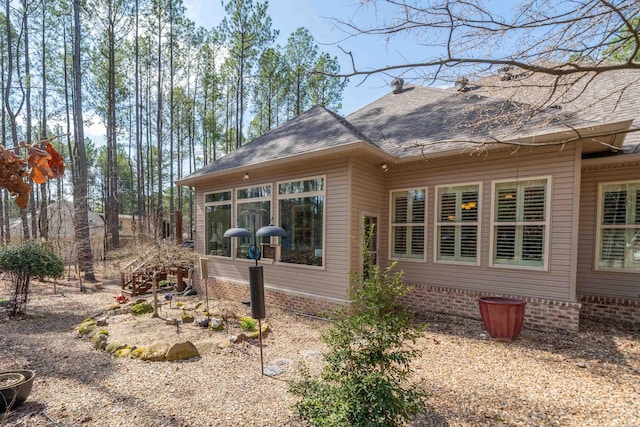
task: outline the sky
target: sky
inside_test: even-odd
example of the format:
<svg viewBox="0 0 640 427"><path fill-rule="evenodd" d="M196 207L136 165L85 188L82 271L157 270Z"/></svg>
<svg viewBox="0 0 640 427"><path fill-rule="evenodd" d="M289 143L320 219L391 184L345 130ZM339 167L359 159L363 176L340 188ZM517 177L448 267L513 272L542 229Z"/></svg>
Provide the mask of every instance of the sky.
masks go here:
<svg viewBox="0 0 640 427"><path fill-rule="evenodd" d="M342 72L352 71L351 60L341 49L351 52L359 69L368 69L419 59L421 55L428 57L416 40L399 40L389 44L382 38L370 37L351 37L335 25L335 19L346 21L353 19L364 22L368 22L391 17L390 10L366 8L361 7L358 0L269 0L268 12L272 20L272 28L281 31L276 43L285 46L288 37L299 27L306 27L314 37L320 51L325 52L337 57L341 65ZM396 76L374 75L365 80L361 77L352 77L343 94L342 109L336 113L346 116L391 91L390 82ZM218 25L225 14L220 0L184 0L187 17L197 25L209 29Z"/></svg>

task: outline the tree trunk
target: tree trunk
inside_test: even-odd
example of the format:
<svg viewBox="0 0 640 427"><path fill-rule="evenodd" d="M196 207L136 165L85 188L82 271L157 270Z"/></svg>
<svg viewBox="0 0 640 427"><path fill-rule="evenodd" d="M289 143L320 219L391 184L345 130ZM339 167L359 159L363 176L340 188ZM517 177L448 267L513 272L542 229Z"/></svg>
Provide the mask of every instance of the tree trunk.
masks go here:
<svg viewBox="0 0 640 427"><path fill-rule="evenodd" d="M86 280L93 281L95 277L93 269L93 260L90 239L88 216L87 185L88 175L86 154L84 140L82 104L81 46L80 0L73 0L74 28L74 53L73 57L74 87L73 110L74 114L75 152L76 156L75 161L77 179L74 185L74 223L78 260L78 264Z"/></svg>

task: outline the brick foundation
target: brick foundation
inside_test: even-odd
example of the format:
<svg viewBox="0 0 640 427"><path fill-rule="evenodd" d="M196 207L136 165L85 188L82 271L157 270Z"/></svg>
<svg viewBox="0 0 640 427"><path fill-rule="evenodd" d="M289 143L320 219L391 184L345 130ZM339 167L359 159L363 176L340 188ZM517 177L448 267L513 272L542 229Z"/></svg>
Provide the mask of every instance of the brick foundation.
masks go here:
<svg viewBox="0 0 640 427"><path fill-rule="evenodd" d="M579 299L582 305L581 314L582 317L594 320L606 320L640 325L640 300L635 300L587 295L581 295Z"/></svg>
<svg viewBox="0 0 640 427"><path fill-rule="evenodd" d="M488 295L479 292L430 286L416 286L407 294L405 301L416 313L419 318L421 313L426 311L443 313L480 319L480 315L477 298ZM508 295L498 295L526 300L524 327L536 329L543 328L550 328L574 331L578 330L582 304ZM293 311L306 314L327 316L336 309L342 307L345 303L325 300L265 289L265 301L267 306ZM208 283L210 297L235 300L249 300L248 284L235 283L209 278ZM194 285L200 294L204 294L204 282L198 279L194 279ZM635 317L640 311L640 306L635 305Z"/></svg>
<svg viewBox="0 0 640 427"><path fill-rule="evenodd" d="M406 301L411 308L415 310L418 316L421 311L431 311L480 319L479 305L477 299L481 296L491 296L485 293L441 287L417 285L407 294ZM579 327L580 310L581 304L577 303L550 300L502 294L490 295L520 299L526 302L525 310L524 327L536 329L543 328L550 328L577 331Z"/></svg>
<svg viewBox="0 0 640 427"><path fill-rule="evenodd" d="M333 311L345 305L337 302L308 297L266 289L265 290L265 303L267 306L296 312L306 314L328 317ZM245 301L250 299L249 289L247 284L227 282L213 278L208 278L208 292L210 297L224 299L240 301ZM204 283L201 279L194 279L193 284L199 294L205 294Z"/></svg>

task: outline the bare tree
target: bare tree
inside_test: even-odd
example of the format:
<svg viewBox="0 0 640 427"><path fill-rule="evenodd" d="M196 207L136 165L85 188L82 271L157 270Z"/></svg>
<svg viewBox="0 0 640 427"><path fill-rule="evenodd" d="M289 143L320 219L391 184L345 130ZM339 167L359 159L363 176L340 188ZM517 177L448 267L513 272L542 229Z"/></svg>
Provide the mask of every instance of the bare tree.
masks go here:
<svg viewBox="0 0 640 427"><path fill-rule="evenodd" d="M640 82L640 2L633 0L522 0L514 6L505 6L505 2L477 0L361 0L359 13L349 20L335 20L348 36L342 43L353 37L382 38L391 43L396 37L413 38L424 60L408 61L367 69L358 67L359 58L346 50L353 68L348 72L325 74L359 78L363 81L375 74L428 84L456 84L463 92L475 87L482 89L477 93L489 93L491 88L499 88L493 94L498 94L524 122L557 105L569 103L583 96L594 83L600 83L624 72L628 78L624 81L616 81L616 87L606 94L606 98L622 97L628 88ZM358 22L358 16L370 16L372 11L380 18L376 23ZM590 92L592 108L602 100ZM514 120L503 113L501 117Z"/></svg>

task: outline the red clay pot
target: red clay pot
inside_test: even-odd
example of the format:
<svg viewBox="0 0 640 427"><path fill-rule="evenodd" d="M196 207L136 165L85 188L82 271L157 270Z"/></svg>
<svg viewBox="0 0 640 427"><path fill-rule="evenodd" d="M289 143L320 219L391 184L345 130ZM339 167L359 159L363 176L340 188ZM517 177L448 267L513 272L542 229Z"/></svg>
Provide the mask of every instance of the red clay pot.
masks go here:
<svg viewBox="0 0 640 427"><path fill-rule="evenodd" d="M481 317L487 331L492 337L507 340L513 340L519 335L523 322L526 302L521 300L502 297L480 297L478 299Z"/></svg>

